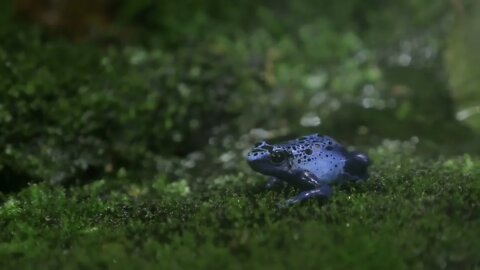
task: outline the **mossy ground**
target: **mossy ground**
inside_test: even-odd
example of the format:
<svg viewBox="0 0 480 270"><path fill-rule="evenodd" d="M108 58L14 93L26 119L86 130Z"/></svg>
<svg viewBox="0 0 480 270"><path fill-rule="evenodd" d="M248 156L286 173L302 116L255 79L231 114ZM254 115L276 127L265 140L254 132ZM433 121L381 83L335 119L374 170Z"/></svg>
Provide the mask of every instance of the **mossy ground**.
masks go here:
<svg viewBox="0 0 480 270"><path fill-rule="evenodd" d="M186 189L186 184L161 189L149 183L133 184L127 177L113 180L114 186L104 181L67 189L40 184L32 185L15 195L2 197L3 204L0 210L0 257L3 267L8 269L49 268L101 268L212 269L242 269L250 267L257 269L319 268L334 269L472 269L480 266L479 250L480 220L480 161L468 155L448 158L428 159L402 154L400 149L395 153L378 155L369 180L364 183L337 188L331 200L321 203L313 200L287 209L278 209L275 204L295 194L295 190L269 191L263 189L264 179L243 169L238 173L215 179L198 179L209 188L200 191Z"/></svg>
<svg viewBox="0 0 480 270"><path fill-rule="evenodd" d="M42 1L0 1L0 268L7 269L137 269L480 269L480 142L473 112L458 114L465 105L478 104L480 97L474 90L479 81L465 46L475 46L475 38L463 47L465 37L475 37L476 20L459 18L459 14L473 18L475 1L387 1L367 0L323 1L242 1L235 4L219 0L189 1L92 1L79 2L63 0L44 6ZM367 182L336 187L331 200L321 202L312 200L283 210L275 205L299 192L291 188L269 191L264 188L265 178L250 170L243 157L257 140L282 140L313 133L327 134L346 145L367 152L373 161ZM465 24L466 34L449 36L455 24ZM451 4L464 3L453 11ZM465 82L470 88L461 92Z"/></svg>

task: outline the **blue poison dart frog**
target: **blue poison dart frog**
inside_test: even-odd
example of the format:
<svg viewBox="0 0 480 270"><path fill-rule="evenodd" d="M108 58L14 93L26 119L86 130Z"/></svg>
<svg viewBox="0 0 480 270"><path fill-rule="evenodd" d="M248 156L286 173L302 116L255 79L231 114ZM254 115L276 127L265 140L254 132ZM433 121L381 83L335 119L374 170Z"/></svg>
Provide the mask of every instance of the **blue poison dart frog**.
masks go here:
<svg viewBox="0 0 480 270"><path fill-rule="evenodd" d="M271 188L282 185L286 183L302 190L300 194L285 201L281 206L288 206L314 197L321 198L327 198L331 196L332 192L331 184L363 180L367 178L367 168L370 164L370 161L366 154L354 151L349 151L330 137L317 134L313 134L278 144L269 144L264 141L256 144L254 148L247 154L247 162L253 170L268 176L267 188Z"/></svg>

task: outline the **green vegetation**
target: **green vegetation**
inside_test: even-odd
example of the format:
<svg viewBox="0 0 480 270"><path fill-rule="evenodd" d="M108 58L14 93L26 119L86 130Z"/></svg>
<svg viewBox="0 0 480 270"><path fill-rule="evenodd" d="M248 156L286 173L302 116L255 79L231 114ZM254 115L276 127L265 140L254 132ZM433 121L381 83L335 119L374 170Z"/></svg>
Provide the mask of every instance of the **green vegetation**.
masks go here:
<svg viewBox="0 0 480 270"><path fill-rule="evenodd" d="M162 179L140 184L134 179L120 177L113 182L101 181L69 189L49 187L43 184L30 186L14 196L7 197L0 211L1 234L0 257L3 265L9 269L22 269L39 265L46 268L112 267L117 268L222 268L233 269L247 267L278 269L295 267L348 269L352 268L401 269L421 268L442 269L446 268L469 269L479 266L480 203L479 160L467 156L431 161L402 154L405 145L388 143L370 153L385 160L376 163L369 181L359 186L339 189L328 203L321 205L313 201L284 210L276 209L275 205L287 195L293 195L292 189L284 193L261 190L264 181L248 172L246 166L240 165L238 173L202 180L203 191L189 190L180 182L165 184Z"/></svg>
<svg viewBox="0 0 480 270"><path fill-rule="evenodd" d="M476 106L480 105L480 92L474 87L479 84L474 52L479 23L475 13L480 7L473 1L439 1L435 4L412 1L349 0L339 3L316 1L245 1L235 6L219 0L187 1L97 1L93 9L71 4L43 7L26 0L0 4L0 229L0 267L6 269L43 268L154 268L177 269L235 268L280 269L284 268L379 269L480 269L480 152ZM337 187L330 202L311 201L288 209L276 209L275 204L298 192L289 188L282 191L265 191L263 177L250 171L242 156L258 139L280 140L318 131L369 153L374 162L368 182ZM58 14L57 24L40 14Z"/></svg>

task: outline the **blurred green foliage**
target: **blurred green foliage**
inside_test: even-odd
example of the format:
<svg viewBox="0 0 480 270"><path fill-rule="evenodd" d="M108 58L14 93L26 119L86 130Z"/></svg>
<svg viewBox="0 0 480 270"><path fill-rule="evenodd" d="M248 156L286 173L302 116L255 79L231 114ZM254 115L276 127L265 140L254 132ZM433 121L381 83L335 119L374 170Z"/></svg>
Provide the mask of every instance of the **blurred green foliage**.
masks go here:
<svg viewBox="0 0 480 270"><path fill-rule="evenodd" d="M448 49L445 54L450 82L453 90L452 93L458 108L457 119L465 121L478 132L480 129L480 106L479 102L480 90L480 69L477 64L480 60L479 54L474 53L480 45L480 20L478 15L480 12L480 4L477 2L467 7L469 9L465 12L456 20L448 37Z"/></svg>
<svg viewBox="0 0 480 270"><path fill-rule="evenodd" d="M470 132L454 119L454 108L440 67L442 43L436 27L438 22L449 16L447 4L421 5L414 1L408 2L349 1L341 5L314 1L256 3L247 1L238 8L219 0L168 2L142 1L126 1L116 5L113 25L118 28L130 26L137 39L122 41L121 37L108 46L90 42L77 44L51 36L39 29L13 23L1 31L0 57L1 65L0 121L2 146L0 178L5 189L18 183L46 180L51 183L88 181L114 174L122 167L140 177L153 178L159 171L161 157L182 156L204 149L210 143L229 144L250 132L251 140L321 131L351 142L377 142L384 137L406 139L415 136L439 142L451 141L452 133L460 139L469 137ZM403 16L393 16L399 9L412 15L408 20ZM246 143L229 147L239 152L245 148ZM415 34L417 28L423 29L425 34ZM368 7L378 4L378 10L373 11ZM400 43L397 49L388 42ZM422 57L424 50L430 53Z"/></svg>
<svg viewBox="0 0 480 270"><path fill-rule="evenodd" d="M141 48L129 47L122 49L113 49L103 52L90 46L74 46L61 42L45 45L37 33L21 35L8 33L9 43L3 46L20 49L11 52L4 49L0 51L5 76L1 86L5 91L1 92L1 108L2 142L6 149L3 154L3 166L12 171L29 172L33 178L60 181L73 176L98 177L105 170L109 171L124 166L142 170L154 166L155 155L185 154L206 144L209 138L220 123L229 121L240 112L238 96L254 91L259 85L246 67L235 69L234 64L222 55L207 51L192 58L191 50L179 49L173 55L159 50L147 51ZM244 89L242 93L235 93L235 89Z"/></svg>

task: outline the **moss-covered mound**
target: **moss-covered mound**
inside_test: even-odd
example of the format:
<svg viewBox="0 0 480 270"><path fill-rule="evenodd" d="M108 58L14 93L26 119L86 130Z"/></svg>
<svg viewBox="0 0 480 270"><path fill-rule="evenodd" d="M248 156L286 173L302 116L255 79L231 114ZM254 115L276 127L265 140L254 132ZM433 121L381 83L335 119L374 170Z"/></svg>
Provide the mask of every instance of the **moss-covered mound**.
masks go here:
<svg viewBox="0 0 480 270"><path fill-rule="evenodd" d="M288 189L283 192L268 192L262 189L264 180L249 173L245 165L235 174L228 174L202 181L206 188L199 192L184 181L166 184L161 178L152 183L139 184L135 179L119 177L114 183L102 181L66 190L62 188L51 188L45 185L32 185L16 195L5 198L0 213L0 256L3 266L10 269L23 269L41 265L46 268L125 268L209 269L213 268L236 269L251 267L255 269L317 268L348 269L401 269L424 268L471 269L479 266L480 202L480 161L469 156L433 160L417 158L412 154L402 154L402 144L390 142L371 153L376 157L389 157L376 163L369 180L363 184L336 189L331 201L321 205L313 201L281 211L275 204L296 192Z"/></svg>

